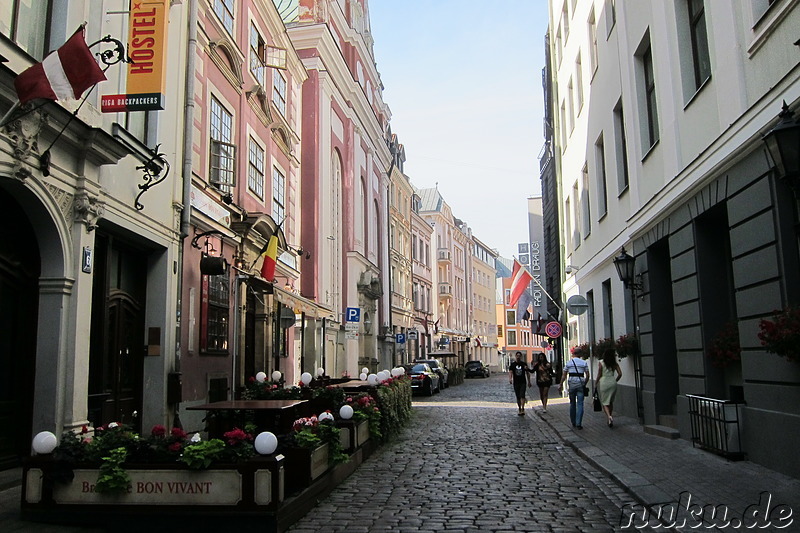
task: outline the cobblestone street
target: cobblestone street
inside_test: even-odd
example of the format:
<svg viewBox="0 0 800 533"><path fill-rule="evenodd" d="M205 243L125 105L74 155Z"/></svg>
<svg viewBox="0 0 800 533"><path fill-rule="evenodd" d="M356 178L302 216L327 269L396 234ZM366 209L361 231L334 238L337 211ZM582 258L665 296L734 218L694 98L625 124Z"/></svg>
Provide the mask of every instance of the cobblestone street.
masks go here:
<svg viewBox="0 0 800 533"><path fill-rule="evenodd" d="M634 502L620 487L593 468L566 446L553 430L530 410L525 417L517 416L516 406L506 374L497 374L487 379L474 379L430 397L414 397L414 417L398 439L380 449L331 495L290 529L293 533L309 533L321 531L345 531L356 533L387 531L411 533L441 531L485 532L530 531L615 531L619 523L621 507ZM539 394L534 386L528 396Z"/></svg>

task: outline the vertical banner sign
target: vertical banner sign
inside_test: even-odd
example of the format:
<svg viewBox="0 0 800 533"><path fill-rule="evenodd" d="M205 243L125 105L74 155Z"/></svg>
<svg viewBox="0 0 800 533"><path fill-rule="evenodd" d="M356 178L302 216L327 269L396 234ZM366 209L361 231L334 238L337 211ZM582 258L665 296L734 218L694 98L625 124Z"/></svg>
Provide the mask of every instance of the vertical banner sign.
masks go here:
<svg viewBox="0 0 800 533"><path fill-rule="evenodd" d="M166 69L166 45L168 29L169 0L132 0L129 17L129 29L128 54L133 62L128 65L126 93L119 95L102 95L101 106L103 112L116 112L158 110L164 109Z"/></svg>

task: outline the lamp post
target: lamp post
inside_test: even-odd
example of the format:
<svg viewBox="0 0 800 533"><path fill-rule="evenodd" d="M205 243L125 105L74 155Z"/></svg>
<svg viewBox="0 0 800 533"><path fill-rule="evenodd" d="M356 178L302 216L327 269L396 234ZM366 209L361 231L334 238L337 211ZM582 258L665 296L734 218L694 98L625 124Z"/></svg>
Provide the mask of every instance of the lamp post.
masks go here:
<svg viewBox="0 0 800 533"><path fill-rule="evenodd" d="M630 290L631 298L634 332L639 338L638 324L637 291L642 291L643 287L641 280L641 275L635 275L635 257L630 256L622 246L619 256L614 257L613 262L617 273L625 288ZM643 409L641 375L641 353L639 347L641 343L637 343L637 347L633 355L636 399L637 403L637 415L640 420L643 419Z"/></svg>
<svg viewBox="0 0 800 533"><path fill-rule="evenodd" d="M784 100L779 116L779 122L766 134L762 138L765 143L778 171L778 178L787 180L797 199L800 192L800 122L794 118L794 114Z"/></svg>

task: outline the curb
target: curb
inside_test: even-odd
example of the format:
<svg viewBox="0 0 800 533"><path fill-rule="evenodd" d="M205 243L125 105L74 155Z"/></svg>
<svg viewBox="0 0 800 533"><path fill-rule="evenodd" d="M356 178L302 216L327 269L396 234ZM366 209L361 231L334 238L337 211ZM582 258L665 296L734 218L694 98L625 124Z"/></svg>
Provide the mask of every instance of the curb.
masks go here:
<svg viewBox="0 0 800 533"><path fill-rule="evenodd" d="M565 424L544 415L540 409L533 409L534 414L556 432L566 445L575 450L577 454L614 481L640 504L647 508L651 516L660 522L664 531L678 531L673 527L669 527L653 510L654 506L671 502L674 498L659 487L621 463L615 460L601 449L583 438L575 431Z"/></svg>

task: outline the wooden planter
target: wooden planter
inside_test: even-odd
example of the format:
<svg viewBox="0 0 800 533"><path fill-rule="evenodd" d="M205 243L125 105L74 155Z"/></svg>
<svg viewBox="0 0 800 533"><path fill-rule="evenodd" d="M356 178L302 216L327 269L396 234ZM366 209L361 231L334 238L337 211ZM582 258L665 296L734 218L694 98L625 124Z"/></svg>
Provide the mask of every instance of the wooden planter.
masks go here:
<svg viewBox="0 0 800 533"><path fill-rule="evenodd" d="M199 515L229 520L234 516L258 515L277 510L284 498L285 459L282 455L258 457L241 464L216 465L206 470L193 470L182 464L144 465L125 465L131 480L127 493L114 495L97 493L94 489L99 469L91 466L78 466L72 470L74 477L70 482L57 482L58 465L47 459L34 457L24 464L21 509L23 518L35 521L50 521L74 523L97 523L97 516L117 517L122 516L141 517L147 515L195 517Z"/></svg>
<svg viewBox="0 0 800 533"><path fill-rule="evenodd" d="M289 448L284 451L286 459L286 484L285 486L287 494L291 494L307 487L316 479L326 472L329 467L329 447L327 443L314 449L300 448Z"/></svg>
<svg viewBox="0 0 800 533"><path fill-rule="evenodd" d="M359 422L352 420L342 420L337 422L340 432L340 441L342 449L345 453L352 454L355 450L364 445L369 438L369 423L367 420Z"/></svg>

